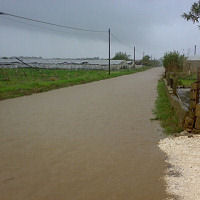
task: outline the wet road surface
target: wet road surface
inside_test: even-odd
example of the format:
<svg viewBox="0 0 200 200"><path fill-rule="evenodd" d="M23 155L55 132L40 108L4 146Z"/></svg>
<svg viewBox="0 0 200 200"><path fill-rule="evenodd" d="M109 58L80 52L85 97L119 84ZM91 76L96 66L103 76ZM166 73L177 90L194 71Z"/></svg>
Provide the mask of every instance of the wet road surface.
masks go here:
<svg viewBox="0 0 200 200"><path fill-rule="evenodd" d="M162 73L162 68L155 68L144 72L86 84L13 99L5 100L0 102L0 199L5 200L125 200L165 200L165 183L161 180L165 169L164 156L158 149L157 145L161 132L158 122L151 121L155 98L157 81Z"/></svg>

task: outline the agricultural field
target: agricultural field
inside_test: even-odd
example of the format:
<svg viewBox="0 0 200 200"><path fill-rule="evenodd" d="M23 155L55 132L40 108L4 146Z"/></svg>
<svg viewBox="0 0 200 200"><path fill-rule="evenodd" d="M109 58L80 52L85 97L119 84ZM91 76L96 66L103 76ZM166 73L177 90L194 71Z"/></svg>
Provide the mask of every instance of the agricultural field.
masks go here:
<svg viewBox="0 0 200 200"><path fill-rule="evenodd" d="M143 67L136 69L129 69L116 71L112 71L110 76L107 71L101 70L73 70L51 69L27 68L0 68L0 100L10 98L26 95L31 95L29 94L36 93L46 91L53 89L69 86L86 83L115 77L135 73L140 72L151 68L149 67Z"/></svg>

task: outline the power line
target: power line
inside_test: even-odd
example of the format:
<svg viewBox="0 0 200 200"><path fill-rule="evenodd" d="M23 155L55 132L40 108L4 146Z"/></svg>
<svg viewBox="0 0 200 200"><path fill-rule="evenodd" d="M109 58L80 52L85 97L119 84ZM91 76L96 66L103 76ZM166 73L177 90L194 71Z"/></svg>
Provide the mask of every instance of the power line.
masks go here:
<svg viewBox="0 0 200 200"><path fill-rule="evenodd" d="M23 22L13 18L7 18L7 17L4 19L17 23L27 25L33 27L44 29L51 31L57 32L60 33L70 33L65 30L55 29L53 29L48 27L44 27L43 25L43 27L37 24L30 24L26 22Z"/></svg>
<svg viewBox="0 0 200 200"><path fill-rule="evenodd" d="M112 33L111 34L115 40L122 44L123 45L131 49L134 48L126 44Z"/></svg>
<svg viewBox="0 0 200 200"><path fill-rule="evenodd" d="M103 33L107 33L108 31L99 30L89 29L82 28L69 26L56 24L54 23L44 21L36 19L29 18L25 17L12 14L4 12L0 12L0 15L10 16L12 17L21 19L30 21L44 24L54 26L61 28L72 29L70 30L81 31L88 32ZM122 45L126 46L131 49L134 48L126 44L112 33L111 34L115 40L122 44ZM60 32L60 31L49 29L50 30ZM21 22L16 21L19 23ZM23 23L22 21L21 23Z"/></svg>
<svg viewBox="0 0 200 200"><path fill-rule="evenodd" d="M115 40L116 40L121 43L124 43L119 39L112 33L111 34Z"/></svg>
<svg viewBox="0 0 200 200"><path fill-rule="evenodd" d="M110 73L110 55L111 45L110 47L111 41L111 36L110 38L111 34L116 41L117 39L117 41L125 46L129 47L131 49L133 48L123 42L117 37L112 33L111 32L109 28L109 31L101 30L88 29L77 27L70 26L57 24L53 23L40 20L36 19L29 18L25 17L12 14L4 12L0 12L0 15L9 16L11 17L25 20L38 23L49 25L61 28L69 29L77 31L91 32L100 33L108 33L109 35L109 75ZM23 23L22 21L21 23Z"/></svg>
<svg viewBox="0 0 200 200"><path fill-rule="evenodd" d="M55 28L47 26L41 25L43 24L33 23L35 24L31 23L30 23L26 21L22 21L18 19L14 18L9 18L11 17L4 16L4 19L8 20L12 22L18 23L19 24L23 24L27 26L33 27L39 29L47 30L48 32L52 32L60 34L68 34L68 35L70 34L70 30L66 30L68 29L64 30L59 28ZM101 32L99 33L95 33L98 34L99 34L100 37L105 39L106 34L102 34Z"/></svg>
<svg viewBox="0 0 200 200"><path fill-rule="evenodd" d="M99 30L87 29L76 27L69 26L56 24L54 23L44 21L36 19L29 18L25 17L12 14L3 12L0 12L0 15L4 15L13 17L22 19L34 22L45 24L58 27L63 28L74 30L78 31L93 32L100 33L104 33L106 32L107 34L107 31Z"/></svg>

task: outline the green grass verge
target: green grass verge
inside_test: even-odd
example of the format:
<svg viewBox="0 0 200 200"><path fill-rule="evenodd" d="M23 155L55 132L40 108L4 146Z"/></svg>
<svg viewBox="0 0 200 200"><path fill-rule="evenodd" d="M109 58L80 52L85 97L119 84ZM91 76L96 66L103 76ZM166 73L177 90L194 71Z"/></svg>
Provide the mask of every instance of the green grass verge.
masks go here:
<svg viewBox="0 0 200 200"><path fill-rule="evenodd" d="M179 85L186 87L191 87L192 83L196 82L196 80L187 80L181 79L179 83L181 83Z"/></svg>
<svg viewBox="0 0 200 200"><path fill-rule="evenodd" d="M165 133L170 134L172 134L177 133L182 131L178 124L178 119L170 103L169 99L167 95L167 91L163 80L160 80L157 87L158 95L155 105L155 107L154 114L156 115L156 119L160 120L161 124L161 125L164 129Z"/></svg>
<svg viewBox="0 0 200 200"><path fill-rule="evenodd" d="M191 76L182 77L181 76L178 80L179 85L186 87L190 87L192 84L193 83L197 81L197 75L189 75Z"/></svg>
<svg viewBox="0 0 200 200"><path fill-rule="evenodd" d="M46 91L58 88L64 87L96 81L115 77L134 73L144 71L150 69L150 67L142 67L138 69L122 70L116 71L112 71L110 76L107 71L99 70L72 70L50 69L34 69L30 68L10 69L0 69L0 100L17 97L19 96L28 95L35 93Z"/></svg>

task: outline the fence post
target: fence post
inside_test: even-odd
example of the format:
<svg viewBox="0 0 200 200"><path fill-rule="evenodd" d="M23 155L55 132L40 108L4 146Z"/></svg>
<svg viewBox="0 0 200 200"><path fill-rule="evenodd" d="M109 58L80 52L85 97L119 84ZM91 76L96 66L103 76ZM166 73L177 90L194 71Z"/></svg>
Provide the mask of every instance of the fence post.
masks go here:
<svg viewBox="0 0 200 200"><path fill-rule="evenodd" d="M200 67L198 67L197 76L197 105L199 103L200 93Z"/></svg>

